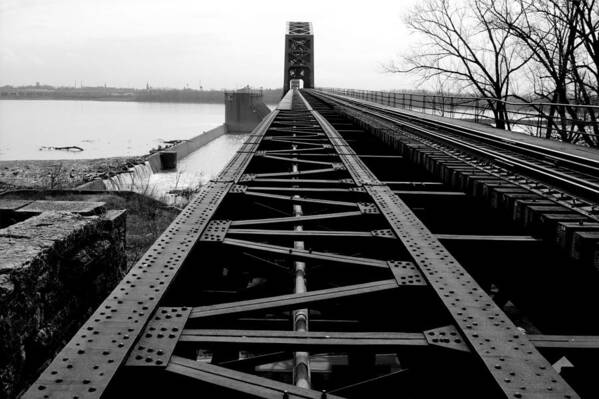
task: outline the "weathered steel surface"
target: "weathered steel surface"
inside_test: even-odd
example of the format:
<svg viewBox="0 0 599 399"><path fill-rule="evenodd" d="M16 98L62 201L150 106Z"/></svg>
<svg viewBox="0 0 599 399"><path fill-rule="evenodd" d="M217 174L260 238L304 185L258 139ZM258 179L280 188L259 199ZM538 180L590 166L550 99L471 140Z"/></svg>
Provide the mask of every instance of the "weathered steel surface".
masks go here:
<svg viewBox="0 0 599 399"><path fill-rule="evenodd" d="M537 280L547 283L549 278L517 271L530 280L496 279L486 248L543 245L547 239L556 242L583 264L594 263L597 239L596 210L588 200L598 182L583 200L537 181L556 169L551 182L581 191L582 175L564 182L567 167L525 157L510 143L498 143L506 152L498 153L490 141L446 124L439 125L364 102L313 91L288 90L276 109L257 126L221 173L200 192L88 320L31 387L24 398L83 398L140 396L185 396L189 391L209 397L228 396L278 398L368 397L388 390L408 397L577 398L566 379L587 392L596 392L584 374L595 367L588 350L599 350L599 322L583 329L589 335L571 335L565 326L557 334L523 333L503 310L512 288ZM285 86L314 85L313 35L310 23L290 22L285 40ZM498 229L469 230L467 216L455 219L454 203L482 197L527 228L526 232ZM467 266L459 263L459 248L474 247ZM570 358L588 367L567 378ZM551 310L523 301L543 321ZM566 157L541 151L543 156L562 162ZM377 152L374 136L389 146ZM523 178L518 169L537 168ZM592 281L594 275L586 269L580 274Z"/></svg>
<svg viewBox="0 0 599 399"><path fill-rule="evenodd" d="M502 311L468 273L416 216L410 208L387 186L381 184L361 162L345 162L348 170L358 182L362 183L389 223L391 227L410 253L428 282L453 318L469 345L480 358L503 392L509 397L520 397L525 393L527 397L546 398L576 397L576 394ZM331 140L342 141L338 132L316 111L311 111Z"/></svg>
<svg viewBox="0 0 599 399"><path fill-rule="evenodd" d="M158 367L166 367L178 342L191 311L190 307L160 307L156 311L153 317L148 323L128 358L127 362L127 366Z"/></svg>
<svg viewBox="0 0 599 399"><path fill-rule="evenodd" d="M175 357L167 367L167 371L185 376L232 390L248 394L254 397L267 398L281 398L322 399L323 394L320 392L303 388L299 388L293 385L283 383L270 379L259 377L248 373L244 373L226 368L209 364L198 362L183 358ZM331 399L341 399L341 396L331 395L325 395Z"/></svg>
<svg viewBox="0 0 599 399"><path fill-rule="evenodd" d="M230 188L232 183L220 183L214 182L194 198L191 202L132 269L56 357L38 379L25 394L24 398L65 397L100 397L117 371L123 363L144 326L158 306L161 298L178 272L204 228Z"/></svg>
<svg viewBox="0 0 599 399"><path fill-rule="evenodd" d="M209 306L197 307L192 310L190 318L198 318L236 314L261 310L284 309L292 309L293 307L306 306L330 300L334 300L345 297L351 297L396 289L398 286L396 279L393 279L336 288L310 291L303 294L291 294L245 301L222 304Z"/></svg>
<svg viewBox="0 0 599 399"><path fill-rule="evenodd" d="M119 396L127 386L123 381L157 387L174 375L203 389L217 386L229 392L271 398L329 398L333 395L276 381L269 373L293 371L294 353L306 355L313 374L330 365L339 392L360 392L376 383L394 384L395 378L410 379L410 359L428 359L433 363L452 355L461 367L473 367L489 380L469 382L468 374L457 384L474 384L477 388L467 396L522 398L573 398L577 395L538 350L580 351L599 348L597 337L524 335L442 243L537 244L539 239L529 235L434 234L416 215L418 207L408 206L409 201L462 200L466 191L446 191L438 182L410 180L381 168L368 167L374 162L397 162L405 158L388 155L362 157L355 152L363 138L330 110L321 112L295 90L257 127L224 171L199 194L83 327L28 392L25 397L99 397L108 388L109 397ZM310 323L326 328L301 331L281 331L293 324L290 315L310 308ZM291 278L304 261L310 291L292 293ZM466 178L464 188L488 196L485 186ZM535 223L542 216L522 207L521 217ZM447 160L431 151L421 159L434 166L433 160ZM436 375L430 372L431 387L421 387L424 393L440 390L434 383ZM391 365L376 357L393 351ZM326 355L307 355L306 350L332 352ZM341 126L353 141L347 141L334 124ZM326 378L313 380L327 388ZM455 376L458 370L445 370Z"/></svg>

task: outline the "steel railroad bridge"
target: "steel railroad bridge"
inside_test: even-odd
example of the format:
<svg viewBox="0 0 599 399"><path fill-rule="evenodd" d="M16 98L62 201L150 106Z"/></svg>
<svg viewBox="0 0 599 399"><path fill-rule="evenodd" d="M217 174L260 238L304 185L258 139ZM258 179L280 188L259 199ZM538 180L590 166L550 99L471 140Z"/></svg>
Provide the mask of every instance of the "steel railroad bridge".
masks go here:
<svg viewBox="0 0 599 399"><path fill-rule="evenodd" d="M313 89L313 37L309 23L291 23L286 38L286 85L305 76L304 89L291 89L254 131L220 175L200 192L91 316L25 394L25 398L221 397L298 398L559 398L598 397L599 283L597 271L599 156L574 154L554 146L517 142L460 125Z"/></svg>

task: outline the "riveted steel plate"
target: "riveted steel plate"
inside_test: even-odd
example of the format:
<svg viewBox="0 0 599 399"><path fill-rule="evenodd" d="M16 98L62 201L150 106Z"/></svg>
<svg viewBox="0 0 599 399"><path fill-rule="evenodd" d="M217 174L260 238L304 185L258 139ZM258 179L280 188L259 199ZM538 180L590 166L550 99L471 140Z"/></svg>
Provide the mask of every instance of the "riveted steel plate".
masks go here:
<svg viewBox="0 0 599 399"><path fill-rule="evenodd" d="M468 344L482 361L504 393L511 397L523 397L523 390L528 398L574 398L578 396L572 389L557 373L545 359L468 273L414 214L407 205L386 186L367 186L366 189L390 224L395 233L402 241L428 282L446 307Z"/></svg>
<svg viewBox="0 0 599 399"><path fill-rule="evenodd" d="M371 231L372 236L374 237L387 238L391 238L393 239L397 238L391 229L380 229L379 230L375 230Z"/></svg>
<svg viewBox="0 0 599 399"><path fill-rule="evenodd" d="M239 179L238 181L241 182L247 182L252 181L255 179L255 175L253 174L243 174Z"/></svg>
<svg viewBox="0 0 599 399"><path fill-rule="evenodd" d="M245 185L241 185L235 184L237 185L233 185L233 186L229 192L232 194L241 194L246 192L248 187Z"/></svg>
<svg viewBox="0 0 599 399"><path fill-rule="evenodd" d="M192 309L191 307L159 307L142 332L127 360L126 365L131 366L156 367L166 367Z"/></svg>
<svg viewBox="0 0 599 399"><path fill-rule="evenodd" d="M405 261L391 260L386 262L387 263L395 278L398 285L403 286L426 286L427 284L422 274L413 262Z"/></svg>
<svg viewBox="0 0 599 399"><path fill-rule="evenodd" d="M442 347L464 352L470 352L470 348L466 345L465 341L459 331L453 326L445 326L439 328L428 330L423 332L426 340L429 345Z"/></svg>
<svg viewBox="0 0 599 399"><path fill-rule="evenodd" d="M340 155L340 158L355 181L357 185L383 185L378 179L366 166L359 156L355 155Z"/></svg>
<svg viewBox="0 0 599 399"><path fill-rule="evenodd" d="M238 152L234 156L225 167L221 173L214 179L214 181L221 182L237 182L243 173L243 172L253 156L253 153L245 153Z"/></svg>
<svg viewBox="0 0 599 399"><path fill-rule="evenodd" d="M362 214L380 214L379 210L374 203L370 203L361 202L357 203L359 209Z"/></svg>
<svg viewBox="0 0 599 399"><path fill-rule="evenodd" d="M186 207L102 303L25 394L23 398L65 397L66 392L71 397L99 397L105 389L112 376L124 361L134 341L158 304L160 299L177 273L222 200L231 187L231 183L222 183L210 182Z"/></svg>
<svg viewBox="0 0 599 399"><path fill-rule="evenodd" d="M225 238L227 232L231 223L231 220L212 220L208 225L201 236L199 241L210 242L222 242Z"/></svg>

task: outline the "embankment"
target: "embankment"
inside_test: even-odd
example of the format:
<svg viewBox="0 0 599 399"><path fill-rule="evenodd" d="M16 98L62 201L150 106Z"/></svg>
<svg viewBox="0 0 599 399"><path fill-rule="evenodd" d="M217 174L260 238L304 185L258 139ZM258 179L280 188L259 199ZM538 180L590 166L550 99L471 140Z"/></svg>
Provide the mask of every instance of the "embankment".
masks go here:
<svg viewBox="0 0 599 399"><path fill-rule="evenodd" d="M0 161L0 192L12 189L57 189L72 188L99 179L106 179L128 170L138 164L144 163L144 159L140 157L114 157L114 158L70 160L26 160Z"/></svg>

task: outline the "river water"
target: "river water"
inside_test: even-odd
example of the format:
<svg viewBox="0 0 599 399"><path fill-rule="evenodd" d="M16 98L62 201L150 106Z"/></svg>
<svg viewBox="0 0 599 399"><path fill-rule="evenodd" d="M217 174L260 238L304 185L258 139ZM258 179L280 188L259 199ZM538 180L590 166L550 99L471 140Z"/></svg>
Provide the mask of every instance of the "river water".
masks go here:
<svg viewBox="0 0 599 399"><path fill-rule="evenodd" d="M0 100L0 160L51 159L85 159L121 156L133 156L146 154L150 149L162 144L164 140L188 139L224 123L224 104L145 103L135 102L49 100ZM81 147L84 151L78 152L40 150L41 147L62 147L73 146Z"/></svg>
<svg viewBox="0 0 599 399"><path fill-rule="evenodd" d="M143 103L131 102L26 100L0 100L0 160L89 159L122 156L135 156L147 154L150 149L164 144L164 140L189 139L224 123L224 104ZM247 134L226 134L215 139L178 162L177 170L161 173L153 173L149 165L138 165L127 172L103 181L109 190L130 190L152 196L168 203L178 203L181 198L174 194L170 194L171 190L196 189L217 175L246 140ZM84 149L80 152L40 150L41 147L56 147L61 146L77 146Z"/></svg>

